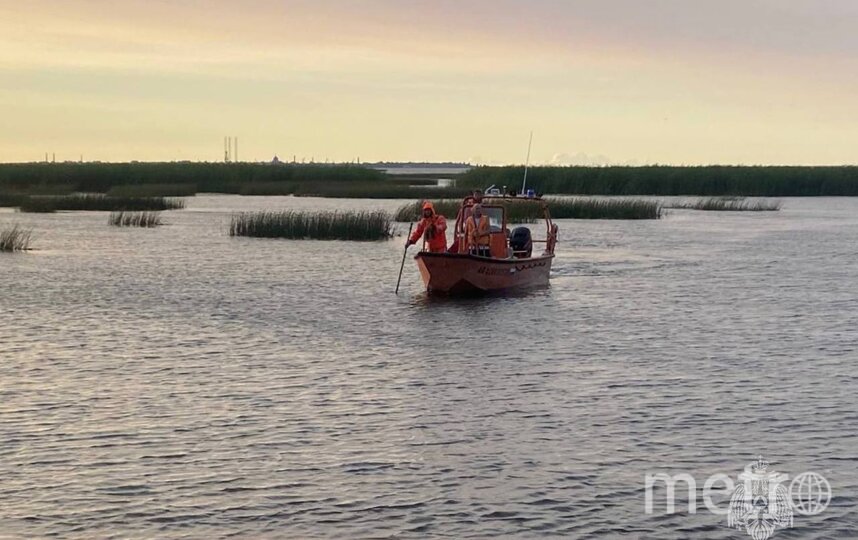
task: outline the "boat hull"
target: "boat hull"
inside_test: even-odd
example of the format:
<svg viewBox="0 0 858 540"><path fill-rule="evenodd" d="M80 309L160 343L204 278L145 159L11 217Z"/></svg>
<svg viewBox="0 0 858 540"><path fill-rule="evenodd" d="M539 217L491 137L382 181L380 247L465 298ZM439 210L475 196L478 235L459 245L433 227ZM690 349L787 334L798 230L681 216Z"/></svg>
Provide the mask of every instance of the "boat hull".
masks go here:
<svg viewBox="0 0 858 540"><path fill-rule="evenodd" d="M554 256L548 255L523 259L496 259L466 254L420 252L415 258L428 292L443 294L467 294L484 293L547 286L549 282L551 264Z"/></svg>

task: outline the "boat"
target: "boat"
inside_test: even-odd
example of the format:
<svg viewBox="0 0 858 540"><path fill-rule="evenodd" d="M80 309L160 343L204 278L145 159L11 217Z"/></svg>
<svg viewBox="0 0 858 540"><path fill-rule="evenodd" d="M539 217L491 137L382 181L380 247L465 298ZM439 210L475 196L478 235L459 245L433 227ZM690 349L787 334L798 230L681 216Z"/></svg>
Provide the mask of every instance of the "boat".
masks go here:
<svg viewBox="0 0 858 540"><path fill-rule="evenodd" d="M531 191L522 196L501 194L496 190L481 198L480 204L484 215L489 217L490 233L488 253L467 252L465 246L465 217L470 214L468 210L477 202L472 195L464 198L458 211L454 231L454 240L447 252L431 252L425 249L416 254L415 259L427 291L431 294L461 295L502 292L512 290L548 286L558 233L558 226L552 222L547 202ZM537 215L541 215L545 225L545 238L535 239L529 227L518 227L510 231L507 219L508 208L513 204L534 205ZM533 245L544 244L544 251L537 255L533 255Z"/></svg>

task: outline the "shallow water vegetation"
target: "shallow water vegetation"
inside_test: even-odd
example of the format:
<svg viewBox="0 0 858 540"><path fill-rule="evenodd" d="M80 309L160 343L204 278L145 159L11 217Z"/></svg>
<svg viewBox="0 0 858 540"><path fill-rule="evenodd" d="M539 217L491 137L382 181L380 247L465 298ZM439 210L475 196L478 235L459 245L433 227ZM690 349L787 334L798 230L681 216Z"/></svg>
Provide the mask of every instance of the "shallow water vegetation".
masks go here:
<svg viewBox="0 0 858 540"><path fill-rule="evenodd" d="M469 193L468 189L452 187L411 186L393 182L384 181L371 183L318 183L312 184L304 183L294 186L293 194L297 196L308 196L338 198L398 199L423 198L449 198L462 197Z"/></svg>
<svg viewBox="0 0 858 540"><path fill-rule="evenodd" d="M712 197L693 200L686 200L674 201L666 204L666 208L679 209L689 209L705 211L779 211L781 207L780 201L760 200L746 200L740 197Z"/></svg>
<svg viewBox="0 0 858 540"><path fill-rule="evenodd" d="M660 219L664 213L660 202L638 199L552 198L546 198L552 219L615 219L619 220ZM543 217L540 205L529 202L518 201L511 199L503 202L506 208L507 220L511 223L525 223L537 221ZM417 220L421 214L422 200L399 207L394 216L395 221L408 222ZM461 203L460 200L437 200L433 202L437 212L451 219L455 218Z"/></svg>
<svg viewBox="0 0 858 540"><path fill-rule="evenodd" d="M130 197L134 198L149 197L183 197L194 196L197 192L197 188L196 184L186 183L176 183L174 184L130 184L114 186L107 191L106 195L110 197Z"/></svg>
<svg viewBox="0 0 858 540"><path fill-rule="evenodd" d="M237 193L244 196L268 196L291 195L295 192L295 184L287 182L255 182L241 185L237 189Z"/></svg>
<svg viewBox="0 0 858 540"><path fill-rule="evenodd" d="M602 219L625 220L645 220L660 219L663 215L663 207L660 202L633 198L550 198L547 199L552 218L557 219Z"/></svg>
<svg viewBox="0 0 858 540"><path fill-rule="evenodd" d="M152 228L162 225L160 212L155 211L131 212L120 211L118 212L112 212L109 217L108 224L113 226L126 227L135 227Z"/></svg>
<svg viewBox="0 0 858 540"><path fill-rule="evenodd" d="M314 212L283 211L285 212L262 212L237 214L232 217L228 235L264 238L309 239L332 240L349 240L368 241L388 238L393 235L393 224L390 214L382 211Z"/></svg>
<svg viewBox="0 0 858 540"><path fill-rule="evenodd" d="M18 193L0 192L0 207L16 207L20 206L23 201L28 197Z"/></svg>
<svg viewBox="0 0 858 540"><path fill-rule="evenodd" d="M40 196L28 197L20 203L20 211L25 212L54 212L59 210L74 211L158 211L180 209L186 205L182 199L159 197L110 197L100 194L78 194L74 195L56 197Z"/></svg>
<svg viewBox="0 0 858 540"><path fill-rule="evenodd" d="M107 193L113 187L136 185L194 185L199 192L236 192L243 185L250 183L315 183L360 182L367 183L385 180L384 173L365 166L345 164L329 165L323 164L217 163L164 162L160 163L132 162L128 163L38 163L0 164L0 189L29 193L32 186L42 185L61 186L69 192ZM154 196L179 196L170 192L150 194Z"/></svg>
<svg viewBox="0 0 858 540"><path fill-rule="evenodd" d="M29 250L32 233L32 229L25 229L16 224L7 229L0 230L0 252L13 252Z"/></svg>
<svg viewBox="0 0 858 540"><path fill-rule="evenodd" d="M645 195L672 196L722 196L727 195L757 197L811 196L858 196L858 166L809 167L803 166L655 166L625 166L588 167L584 166L553 166L531 167L528 172L528 186L542 193L584 195L609 195L622 196ZM498 167L474 167L459 177L456 184L479 189L493 184L499 187L520 185L524 171L522 166Z"/></svg>

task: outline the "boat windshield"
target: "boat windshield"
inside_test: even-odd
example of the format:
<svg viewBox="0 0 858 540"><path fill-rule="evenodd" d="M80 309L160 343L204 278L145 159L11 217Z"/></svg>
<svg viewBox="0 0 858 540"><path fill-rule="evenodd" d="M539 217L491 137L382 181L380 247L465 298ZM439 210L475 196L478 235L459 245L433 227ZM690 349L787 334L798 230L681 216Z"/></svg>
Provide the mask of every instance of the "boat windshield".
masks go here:
<svg viewBox="0 0 858 540"><path fill-rule="evenodd" d="M490 227L492 232L497 232L502 230L503 226L503 208L499 207L483 207L483 212L489 219Z"/></svg>

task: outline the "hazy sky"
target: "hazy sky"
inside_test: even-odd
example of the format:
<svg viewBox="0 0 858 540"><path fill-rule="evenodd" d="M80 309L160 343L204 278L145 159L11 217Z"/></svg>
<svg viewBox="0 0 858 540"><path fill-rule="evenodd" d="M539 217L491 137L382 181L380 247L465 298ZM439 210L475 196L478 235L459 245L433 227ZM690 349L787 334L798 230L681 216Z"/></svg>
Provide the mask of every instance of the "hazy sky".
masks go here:
<svg viewBox="0 0 858 540"><path fill-rule="evenodd" d="M222 160L224 135L238 135L242 159L303 158L342 160L468 160L483 163L524 162L529 131L534 130L534 162L858 164L858 0L145 0L0 0L0 161L33 161L55 151L57 159L126 160Z"/></svg>

